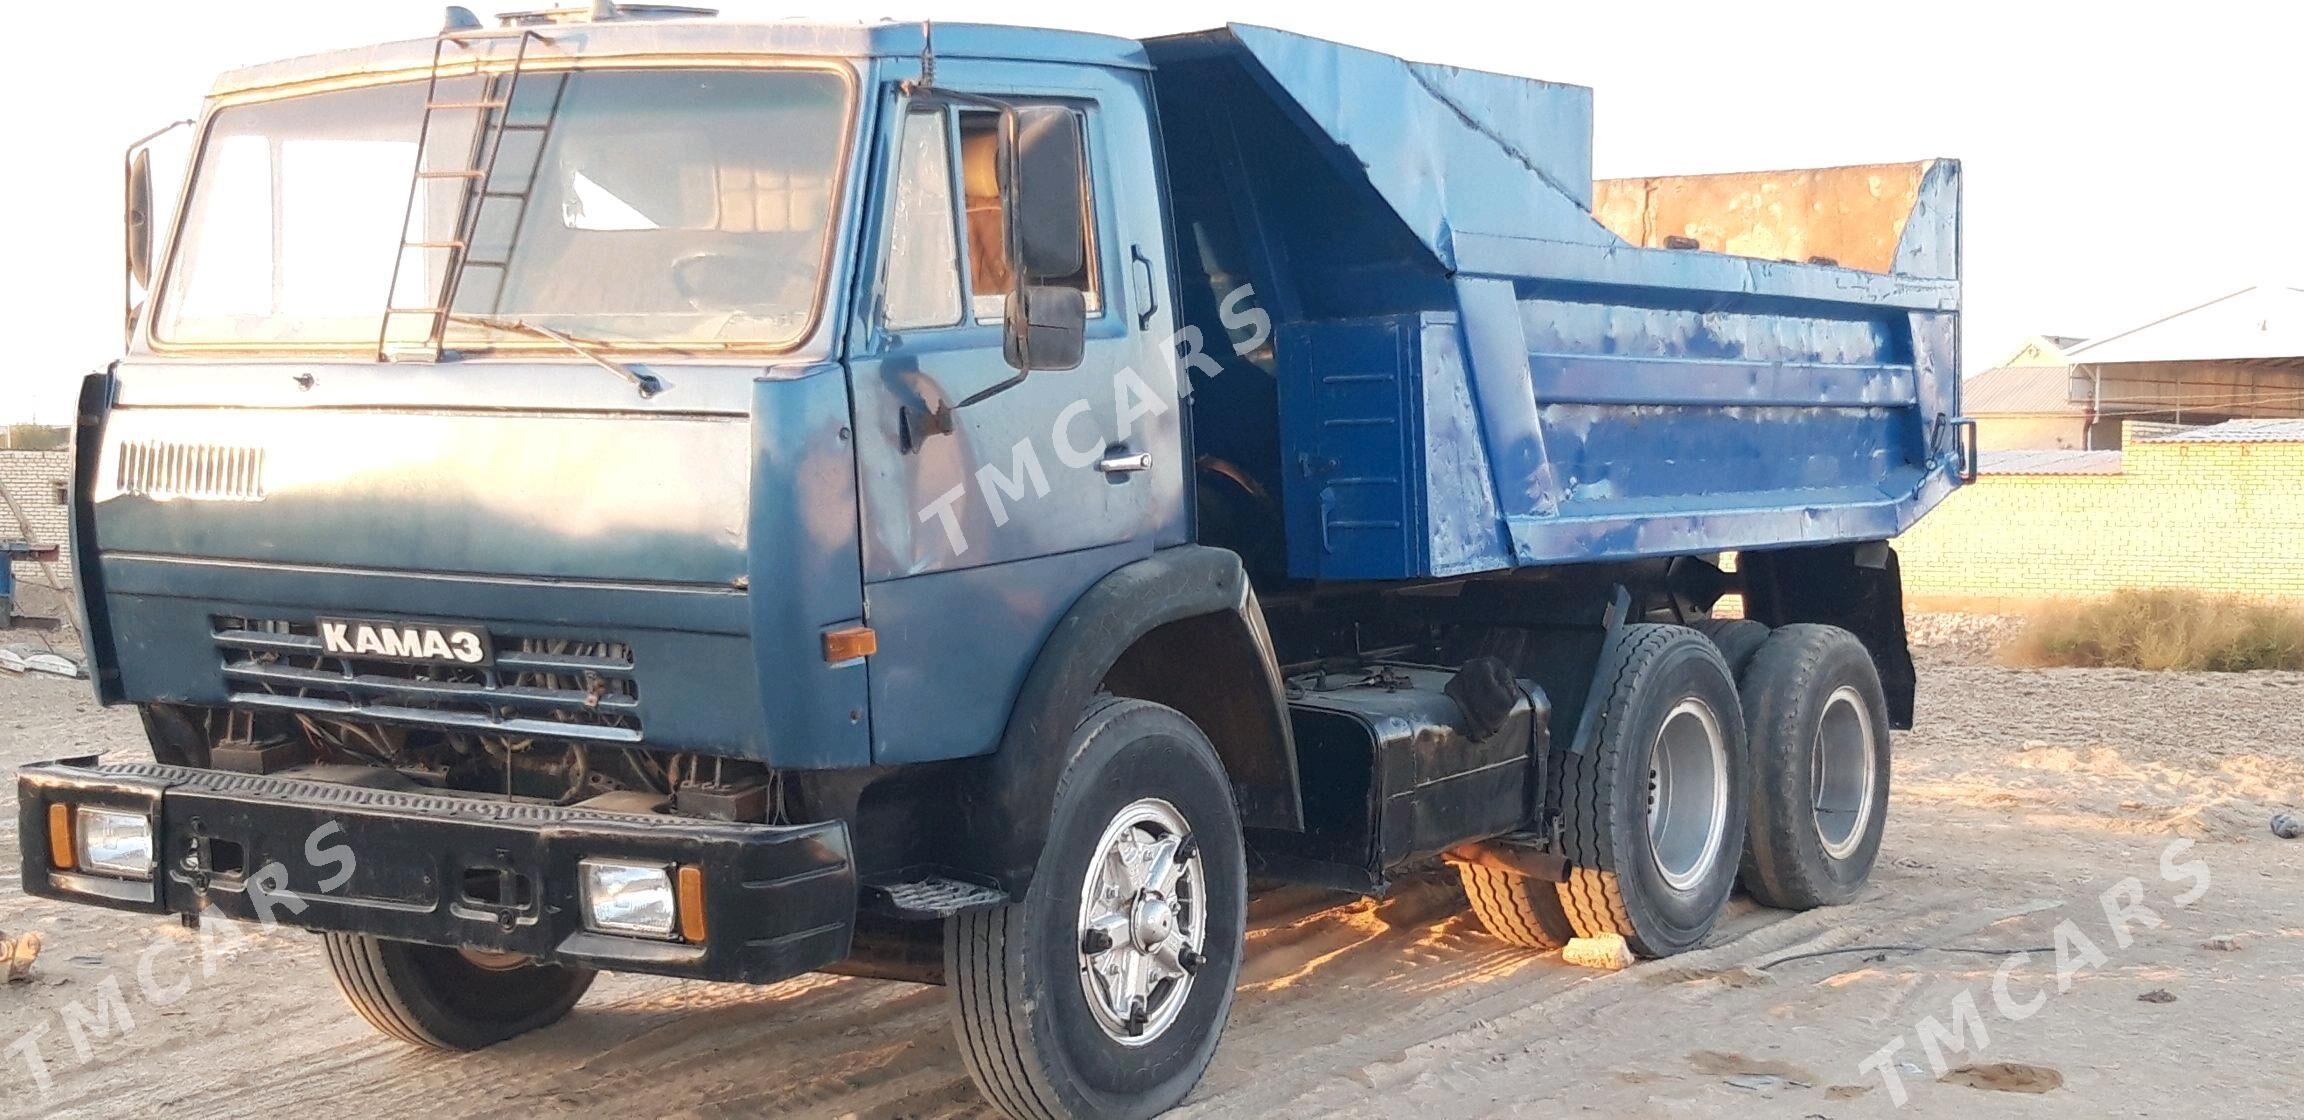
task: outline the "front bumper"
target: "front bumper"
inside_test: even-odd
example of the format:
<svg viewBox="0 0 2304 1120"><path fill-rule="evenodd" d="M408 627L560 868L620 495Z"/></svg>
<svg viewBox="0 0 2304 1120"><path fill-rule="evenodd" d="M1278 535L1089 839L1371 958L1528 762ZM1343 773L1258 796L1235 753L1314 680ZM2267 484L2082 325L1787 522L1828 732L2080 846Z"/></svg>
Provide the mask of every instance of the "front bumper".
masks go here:
<svg viewBox="0 0 2304 1120"><path fill-rule="evenodd" d="M721 981L769 983L823 967L848 956L858 897L846 826L840 822L778 826L631 814L142 763L103 765L86 758L30 765L18 771L24 889L29 895L153 913L204 914L522 955L561 964ZM663 862L700 868L706 935L698 943L602 934L584 927L576 866L585 857ZM55 867L48 844L50 805L88 805L142 812L152 822L157 870L148 882L101 876Z"/></svg>

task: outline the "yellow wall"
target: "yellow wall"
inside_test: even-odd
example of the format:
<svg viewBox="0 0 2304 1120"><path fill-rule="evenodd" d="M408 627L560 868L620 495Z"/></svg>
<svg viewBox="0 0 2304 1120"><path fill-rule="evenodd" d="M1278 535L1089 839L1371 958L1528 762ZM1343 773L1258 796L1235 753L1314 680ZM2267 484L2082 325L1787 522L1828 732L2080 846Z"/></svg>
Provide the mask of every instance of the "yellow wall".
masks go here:
<svg viewBox="0 0 2304 1120"><path fill-rule="evenodd" d="M1975 416L1977 447L1987 451L2018 449L2047 450L2084 448L2087 424L2083 415L1984 414Z"/></svg>
<svg viewBox="0 0 2304 1120"><path fill-rule="evenodd" d="M1956 492L1897 542L1907 597L1917 605L1967 603L1983 605L2090 596L2130 587L2175 587L2304 601L2304 443L2225 443L2131 442L2123 455L2123 474L2102 476L1988 475Z"/></svg>

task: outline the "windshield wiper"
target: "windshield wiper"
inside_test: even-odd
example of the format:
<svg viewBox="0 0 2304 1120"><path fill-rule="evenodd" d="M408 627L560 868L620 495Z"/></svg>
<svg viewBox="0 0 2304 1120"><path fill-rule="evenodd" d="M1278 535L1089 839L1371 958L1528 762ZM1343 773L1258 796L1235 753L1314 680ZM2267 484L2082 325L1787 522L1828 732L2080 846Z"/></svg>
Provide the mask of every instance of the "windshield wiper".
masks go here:
<svg viewBox="0 0 2304 1120"><path fill-rule="evenodd" d="M526 334L555 342L591 363L619 376L633 384L643 398L651 398L663 389L661 380L651 374L636 370L602 356L597 348L605 344L595 340L578 338L557 330L517 319L502 319L485 316L451 314L445 317L450 321L487 328Z"/></svg>

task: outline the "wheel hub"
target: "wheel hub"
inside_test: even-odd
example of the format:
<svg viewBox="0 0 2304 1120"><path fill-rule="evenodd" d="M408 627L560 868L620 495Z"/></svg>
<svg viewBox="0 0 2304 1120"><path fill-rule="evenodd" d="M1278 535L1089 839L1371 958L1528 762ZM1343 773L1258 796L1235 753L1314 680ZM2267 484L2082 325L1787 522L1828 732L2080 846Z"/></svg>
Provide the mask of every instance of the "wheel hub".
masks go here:
<svg viewBox="0 0 2304 1120"><path fill-rule="evenodd" d="M1132 937L1141 952L1153 952L1175 935L1177 929L1173 908L1167 900L1147 890L1141 893L1131 915Z"/></svg>
<svg viewBox="0 0 2304 1120"><path fill-rule="evenodd" d="M1659 875L1673 890L1688 891L1704 881L1725 846L1729 783L1726 745L1717 714L1701 700L1691 697L1680 702L1665 717L1651 750L1647 805L1650 852Z"/></svg>
<svg viewBox="0 0 2304 1120"><path fill-rule="evenodd" d="M1875 732L1867 704L1853 686L1841 686L1828 697L1819 718L1811 774L1813 818L1819 841L1828 857L1837 860L1849 859L1861 846L1874 810L1875 764Z"/></svg>
<svg viewBox="0 0 2304 1120"><path fill-rule="evenodd" d="M1187 823L1171 803L1148 797L1123 808L1108 825L1091 858L1083 884L1079 917L1080 981L1087 1002L1100 1027L1114 1040L1133 1047L1147 1044L1172 1025L1187 998L1205 941L1205 881Z"/></svg>
<svg viewBox="0 0 2304 1120"><path fill-rule="evenodd" d="M466 962L487 971L515 971L533 963L533 958L520 954L482 950L466 947L456 950Z"/></svg>

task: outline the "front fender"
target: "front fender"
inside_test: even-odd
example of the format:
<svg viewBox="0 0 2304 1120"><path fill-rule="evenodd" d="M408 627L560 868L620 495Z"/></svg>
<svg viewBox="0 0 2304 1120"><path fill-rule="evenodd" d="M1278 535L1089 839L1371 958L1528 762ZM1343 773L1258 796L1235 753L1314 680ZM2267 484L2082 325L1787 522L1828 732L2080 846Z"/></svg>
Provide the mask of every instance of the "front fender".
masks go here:
<svg viewBox="0 0 2304 1120"><path fill-rule="evenodd" d="M1071 761L1071 735L1080 714L1125 657L1141 647L1162 663L1180 662L1167 648L1174 640L1219 642L1202 665L1223 668L1221 680L1184 674L1188 692L1147 696L1194 715L1226 761L1247 826L1301 829L1301 803L1280 673L1251 587L1237 554L1222 549L1185 544L1114 570L1084 593L1055 627L1026 678L997 752L976 762L965 804L970 863L1019 898L1028 886L1049 827L1057 781ZM1202 713L1193 711L1194 696L1216 698Z"/></svg>
<svg viewBox="0 0 2304 1120"><path fill-rule="evenodd" d="M71 476L67 548L72 575L75 622L82 639L94 695L100 704L115 704L123 699L120 671L104 591L93 510L97 471L104 444L104 430L114 402L117 361L101 371L88 373L83 380L70 442Z"/></svg>

